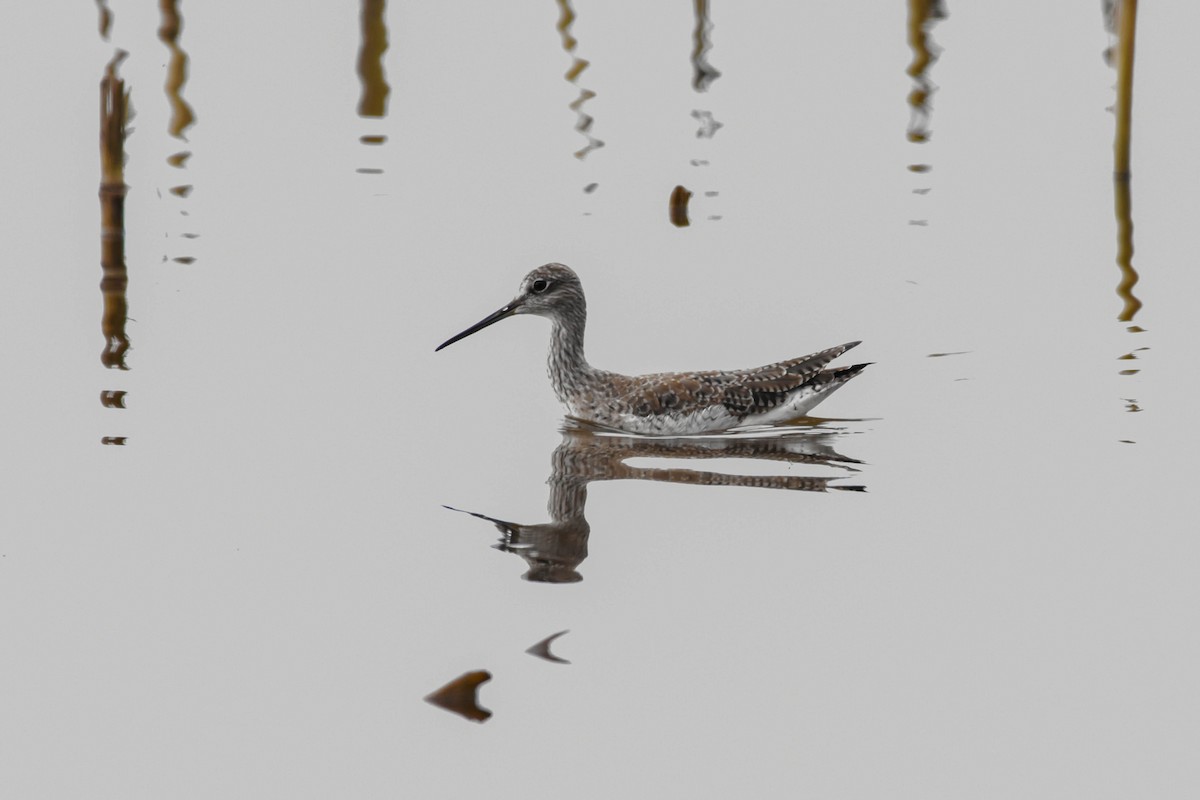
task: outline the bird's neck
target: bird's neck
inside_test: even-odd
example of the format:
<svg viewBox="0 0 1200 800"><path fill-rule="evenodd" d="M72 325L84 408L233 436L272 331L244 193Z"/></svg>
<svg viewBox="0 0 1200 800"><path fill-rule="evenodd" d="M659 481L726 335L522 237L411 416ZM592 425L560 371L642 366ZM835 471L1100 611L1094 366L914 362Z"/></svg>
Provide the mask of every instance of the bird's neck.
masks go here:
<svg viewBox="0 0 1200 800"><path fill-rule="evenodd" d="M571 398L579 393L592 370L584 355L584 336L586 313L583 309L573 309L570 313L560 318L553 319L550 349L548 359L548 373L555 392L561 402L570 405Z"/></svg>

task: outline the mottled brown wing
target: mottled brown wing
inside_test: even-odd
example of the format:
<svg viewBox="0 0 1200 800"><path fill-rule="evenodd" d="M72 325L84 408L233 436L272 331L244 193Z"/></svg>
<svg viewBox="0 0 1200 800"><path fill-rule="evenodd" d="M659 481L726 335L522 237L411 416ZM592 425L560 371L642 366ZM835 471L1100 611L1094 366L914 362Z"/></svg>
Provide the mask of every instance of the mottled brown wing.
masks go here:
<svg viewBox="0 0 1200 800"><path fill-rule="evenodd" d="M725 406L735 417L770 410L786 401L790 393L818 375L828 363L858 343L854 342L802 357L748 370L686 373L659 373L632 377L611 373L603 373L608 388L594 401L608 403L614 412L625 412L640 416L651 416L667 413L686 413L719 404Z"/></svg>
<svg viewBox="0 0 1200 800"><path fill-rule="evenodd" d="M626 405L628 411L639 416L649 416L666 413L679 413L707 406L714 402L718 402L721 389L711 378L720 373L663 373L631 377L613 375L610 379L614 389L613 396Z"/></svg>
<svg viewBox="0 0 1200 800"><path fill-rule="evenodd" d="M742 416L766 412L787 402L792 392L819 375L829 363L859 343L851 342L798 358L736 373L726 373L729 381L722 388L720 401L733 415Z"/></svg>

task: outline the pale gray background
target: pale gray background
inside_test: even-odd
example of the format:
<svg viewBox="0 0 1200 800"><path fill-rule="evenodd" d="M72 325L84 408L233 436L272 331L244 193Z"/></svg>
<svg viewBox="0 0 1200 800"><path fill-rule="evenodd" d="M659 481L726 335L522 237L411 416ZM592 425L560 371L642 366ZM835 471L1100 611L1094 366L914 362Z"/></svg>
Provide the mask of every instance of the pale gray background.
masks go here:
<svg viewBox="0 0 1200 800"><path fill-rule="evenodd" d="M577 1L574 31L601 148L581 163L555 3L390 3L387 119L357 118L358 4L185 2L182 45L192 59L184 94L199 118L186 145L170 138L156 4L113 1L112 42L100 41L92 4L27 3L4 13L0 206L7 346L0 546L0 783L9 797L668 797L1109 798L1190 796L1197 784L1198 560L1194 474L1200 165L1195 3L1141 4L1133 154L1140 335L1118 324L1111 165L1113 91L1098 3L954 3L940 27L931 144L907 143L905 3L714 3L712 64L724 73L703 96L690 88L691 4ZM530 585L517 558L488 549L495 532L442 502L520 521L541 521L560 412L544 377L545 322L518 318L435 355L432 347L509 299L526 269L552 259L578 268L591 300L591 361L621 371L752 366L861 337L855 356L878 362L820 410L846 419L840 450L863 461L868 494L812 494L617 482L592 487L590 555L577 586ZM128 145L131 371L111 373L99 365L97 85L115 46L132 53L123 67L138 115ZM422 702L422 696L466 669L492 670L481 700L496 716L480 727ZM691 229L669 226L665 200L677 182L698 192ZM560 628L565 667L530 658L524 648ZM726 127L699 141L692 109L710 109ZM102 409L101 389L128 389L127 411ZM180 148L195 153L184 171L164 163ZM357 142L366 133L390 137L380 149ZM129 436L125 448L100 446L104 435Z"/></svg>

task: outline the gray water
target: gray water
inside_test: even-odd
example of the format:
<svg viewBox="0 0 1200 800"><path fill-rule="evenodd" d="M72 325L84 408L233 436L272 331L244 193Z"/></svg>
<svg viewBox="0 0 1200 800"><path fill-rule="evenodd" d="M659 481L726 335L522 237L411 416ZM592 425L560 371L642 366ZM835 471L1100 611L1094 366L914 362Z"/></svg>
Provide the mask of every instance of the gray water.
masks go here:
<svg viewBox="0 0 1200 800"><path fill-rule="evenodd" d="M577 3L566 53L555 3L387 4L386 110L360 116L360 8L355 4L183 3L181 98L195 119L175 136L158 8L112 0L109 39L98 35L96 7L28 3L6 15L0 163L8 349L0 549L0 782L11 797L596 797L1182 797L1198 782L1197 508L1192 469L1200 165L1194 84L1199 6L1144 3L1138 26L1132 187L1138 314L1121 322L1112 158L1115 71L1100 57L1110 42L1097 4L957 4L928 32L940 57L926 69L931 105L913 117L905 4L712 4L707 91L696 91L690 4ZM588 358L618 372L749 367L862 338L851 360L876 362L818 409L829 420L791 433L798 451L835 455L813 461L601 441L596 459L571 455L574 445L545 376L546 321L511 319L435 355L434 346L509 300L527 269L553 259L577 269L589 296ZM98 84L117 47L136 114L126 146L127 370L100 362ZM570 496L571 530L535 543L569 582L530 581L530 548L494 549L501 531L443 504L526 526L551 521L546 501ZM422 701L433 690L471 670L488 670L482 725ZM823 492L663 482L665 470L832 480ZM677 185L692 191L686 228L671 224L668 201ZM553 664L524 650L561 629ZM97 401L109 391L126 391L124 410Z"/></svg>

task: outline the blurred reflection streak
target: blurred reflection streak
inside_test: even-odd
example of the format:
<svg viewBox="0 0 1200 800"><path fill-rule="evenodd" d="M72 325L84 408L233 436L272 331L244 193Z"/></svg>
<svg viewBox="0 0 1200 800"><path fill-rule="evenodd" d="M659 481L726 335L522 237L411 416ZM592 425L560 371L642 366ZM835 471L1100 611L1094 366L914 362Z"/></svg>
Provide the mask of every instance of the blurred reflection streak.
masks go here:
<svg viewBox="0 0 1200 800"><path fill-rule="evenodd" d="M707 60L707 53L712 47L710 35L713 27L709 17L708 0L694 0L696 22L693 35L694 43L692 54L693 78L693 87L698 93L707 91L712 82L721 76L721 73L710 65Z"/></svg>
<svg viewBox="0 0 1200 800"><path fill-rule="evenodd" d="M681 186L677 186L671 195L670 204L670 220L677 227L684 227L690 224L687 207L692 193ZM696 132L696 137L700 139L712 139L723 124L716 120L711 111L695 109L691 112L691 116L701 123ZM693 166L709 166L709 161L702 159L691 159L689 163ZM720 192L709 190L704 192L705 197L717 197ZM714 221L722 219L722 215L710 214L706 218Z"/></svg>
<svg viewBox="0 0 1200 800"><path fill-rule="evenodd" d="M555 640L569 632L568 630L562 630L547 637L528 648L525 652L547 661L554 663L565 664L570 664L570 661L553 654L550 650L550 646Z"/></svg>
<svg viewBox="0 0 1200 800"><path fill-rule="evenodd" d="M560 34L564 51L573 58L572 64L563 77L570 83L578 86L577 78L589 66L589 62L574 55L577 41L569 32L576 16L568 0L556 0L560 8L561 12L556 28ZM575 157L582 160L593 150L604 146L604 142L591 136L590 132L595 119L581 109L583 104L595 97L595 93L580 86L580 95L569 105L569 109L577 113L577 120L575 129L587 139L587 145L574 153Z"/></svg>
<svg viewBox="0 0 1200 800"><path fill-rule="evenodd" d="M357 65L357 69L362 85L362 92L358 107L358 115L365 117L385 118L390 87L387 82L382 58L388 47L388 32L385 19L386 0L361 0L361 32L362 38Z"/></svg>
<svg viewBox="0 0 1200 800"><path fill-rule="evenodd" d="M906 71L913 80L913 87L908 96L908 102L912 110L908 132L908 140L920 144L929 140L930 97L937 88L928 75L928 68L936 62L941 52L929 33L936 23L946 18L947 14L941 0L909 0L908 33L908 43L913 52L913 58Z"/></svg>
<svg viewBox="0 0 1200 800"><path fill-rule="evenodd" d="M461 512L491 522L504 534L494 548L522 556L529 568L522 578L533 582L574 583L583 579L577 568L587 557L590 526L585 517L588 484L594 481L628 479L710 486L735 486L822 492L827 490L866 491L862 485L829 485L845 476L820 477L788 475L738 475L693 470L630 466L623 462L633 458L722 459L739 458L816 466L854 472L859 461L839 454L831 445L832 433L807 431L762 437L745 435L680 438L645 438L596 432L569 421L563 432L563 442L553 451L547 508L552 520L541 524L522 524L468 511Z"/></svg>
<svg viewBox="0 0 1200 800"><path fill-rule="evenodd" d="M1144 347L1139 348L1136 348L1132 351L1121 356L1117 359L1123 361L1134 360L1138 359L1137 352L1148 350L1150 348ZM1130 375L1138 373L1141 370L1134 368L1128 368L1119 371L1119 374L1124 375Z"/></svg>
<svg viewBox="0 0 1200 800"><path fill-rule="evenodd" d="M927 143L931 137L930 124L931 111L930 100L937 87L928 75L929 68L936 62L941 52L930 33L934 25L948 16L941 0L909 0L908 31L908 43L914 56L905 72L914 82L907 99L911 111L907 134L908 141L918 144ZM908 164L909 172L921 174L930 171L930 164ZM928 226L927 219L910 220L910 225ZM929 188L913 190L917 194L927 194Z"/></svg>
<svg viewBox="0 0 1200 800"><path fill-rule="evenodd" d="M719 129L723 127L723 124L715 119L712 112L704 110L693 110L690 115L700 122L701 126L696 133L697 138L711 139Z"/></svg>
<svg viewBox="0 0 1200 800"><path fill-rule="evenodd" d="M126 293L128 279L124 249L124 202L127 190L124 180L125 140L129 111L129 92L117 74L120 63L128 54L119 49L108 64L100 86L100 147L102 179L99 190L101 210L101 249L103 313L101 323L105 344L101 357L102 364L109 369L126 369L125 355L131 345L125 329L128 313Z"/></svg>
<svg viewBox="0 0 1200 800"><path fill-rule="evenodd" d="M492 679L491 674L484 669L465 673L425 697L425 701L474 721L483 722L492 715L491 711L480 706L477 699L478 686Z"/></svg>
<svg viewBox="0 0 1200 800"><path fill-rule="evenodd" d="M1105 54L1117 70L1116 103L1114 109L1116 124L1114 147L1114 177L1115 211L1118 227L1118 244L1117 263L1122 275L1116 291L1124 304L1118 319L1123 322L1131 322L1143 304L1132 292L1139 278L1132 262L1134 252L1131 189L1131 165L1130 161L1134 60L1136 33L1137 0L1111 0L1105 7L1105 17L1109 32L1116 36L1116 45Z"/></svg>
<svg viewBox="0 0 1200 800"><path fill-rule="evenodd" d="M112 11L108 6L106 0L96 0L96 4L99 11L99 34L103 40L108 41L112 22Z"/></svg>

